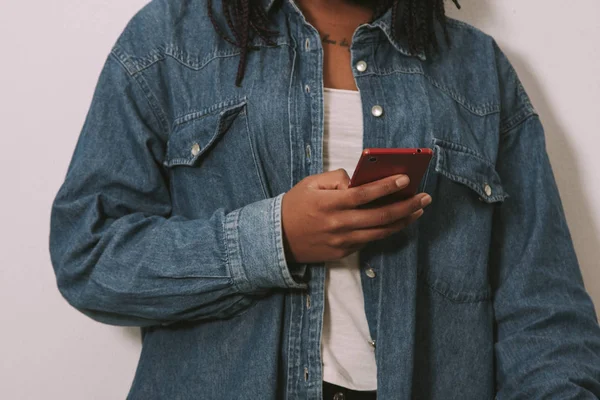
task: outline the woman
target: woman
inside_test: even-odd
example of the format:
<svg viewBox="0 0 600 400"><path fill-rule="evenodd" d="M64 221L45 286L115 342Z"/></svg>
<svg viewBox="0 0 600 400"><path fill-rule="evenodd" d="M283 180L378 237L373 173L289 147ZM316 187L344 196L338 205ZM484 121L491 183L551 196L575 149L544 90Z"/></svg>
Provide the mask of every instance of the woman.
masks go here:
<svg viewBox="0 0 600 400"><path fill-rule="evenodd" d="M592 302L585 291L546 151L542 125L512 66L491 37L468 25L445 17L443 1L273 0L153 0L129 22L108 56L64 182L52 206L50 250L60 292L75 307L96 320L113 325L141 326L144 345L129 399L381 399L592 398L600 396L600 332ZM374 202L407 186L408 177L392 176L363 186L348 188L349 179L363 147L433 148L434 156L417 195L403 201Z"/></svg>

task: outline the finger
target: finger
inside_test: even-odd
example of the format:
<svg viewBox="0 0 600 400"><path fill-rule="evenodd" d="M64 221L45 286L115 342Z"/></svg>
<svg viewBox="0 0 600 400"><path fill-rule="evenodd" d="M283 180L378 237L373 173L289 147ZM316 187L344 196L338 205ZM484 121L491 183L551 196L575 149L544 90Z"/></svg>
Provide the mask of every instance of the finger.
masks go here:
<svg viewBox="0 0 600 400"><path fill-rule="evenodd" d="M362 209L349 210L345 211L348 220L345 224L345 229L364 229L382 227L392 224L400 220L405 219L422 209L431 203L431 196L426 193L422 193L407 199L377 207Z"/></svg>
<svg viewBox="0 0 600 400"><path fill-rule="evenodd" d="M355 246L362 244L366 244L370 242L383 239L393 234L402 230L420 218L425 213L422 208L411 214L407 217L385 226L355 230L350 233L350 237L348 241L349 244Z"/></svg>
<svg viewBox="0 0 600 400"><path fill-rule="evenodd" d="M326 172L316 175L316 180L317 188L322 190L326 190L347 189L350 179L345 169L339 167L338 169L331 171Z"/></svg>
<svg viewBox="0 0 600 400"><path fill-rule="evenodd" d="M386 195L394 193L408 186L410 180L408 176L400 174L388 177L362 185L356 187L352 187L340 192L340 205L344 208L350 208L352 209L368 203Z"/></svg>

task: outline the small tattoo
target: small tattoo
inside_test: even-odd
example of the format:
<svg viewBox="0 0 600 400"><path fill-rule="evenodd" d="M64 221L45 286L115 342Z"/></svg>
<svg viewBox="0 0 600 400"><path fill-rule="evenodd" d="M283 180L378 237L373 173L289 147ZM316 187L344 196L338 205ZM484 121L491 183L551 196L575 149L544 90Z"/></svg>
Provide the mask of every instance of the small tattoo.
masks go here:
<svg viewBox="0 0 600 400"><path fill-rule="evenodd" d="M330 39L329 40L330 34L325 34L322 39L323 42L326 43L331 44L335 44L338 42Z"/></svg>
<svg viewBox="0 0 600 400"><path fill-rule="evenodd" d="M342 41L341 40L340 46L349 47L350 45L347 41L345 37Z"/></svg>

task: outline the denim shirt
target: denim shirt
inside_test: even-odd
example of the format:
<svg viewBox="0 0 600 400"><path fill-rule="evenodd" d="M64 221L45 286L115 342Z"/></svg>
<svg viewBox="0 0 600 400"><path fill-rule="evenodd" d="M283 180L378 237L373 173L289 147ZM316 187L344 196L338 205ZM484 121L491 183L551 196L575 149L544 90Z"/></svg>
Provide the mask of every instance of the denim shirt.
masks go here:
<svg viewBox="0 0 600 400"><path fill-rule="evenodd" d="M205 0L152 0L129 21L107 57L63 183L51 207L50 252L59 290L69 303L93 319L107 324L142 327L143 347L128 399L320 399L322 395L321 335L324 304L324 263L287 265L282 240L281 207L283 194L305 177L323 172L323 49L320 36L292 0L261 0L279 33L274 47L254 36L241 88L234 86L240 51L213 31ZM546 149L543 126L511 64L492 37L467 24L449 19L450 47L442 41L438 55L410 54L406 43L393 37L390 11L355 30L349 50L354 77L362 99L364 127L363 147L429 147L435 152L420 189L434 198L421 219L402 231L367 245L359 254L365 310L377 362L378 399L591 399L600 396L600 330L592 301L586 292ZM214 1L215 18L225 30L220 1ZM376 104L384 109L381 115L371 112Z"/></svg>

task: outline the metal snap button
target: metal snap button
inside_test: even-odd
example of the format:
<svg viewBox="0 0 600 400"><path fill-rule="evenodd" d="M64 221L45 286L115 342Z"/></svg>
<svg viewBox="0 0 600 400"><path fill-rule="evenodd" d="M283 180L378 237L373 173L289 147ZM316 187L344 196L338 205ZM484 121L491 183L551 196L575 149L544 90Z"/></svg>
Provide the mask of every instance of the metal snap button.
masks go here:
<svg viewBox="0 0 600 400"><path fill-rule="evenodd" d="M376 275L376 274L373 268L367 268L365 272L368 277L370 278L374 278Z"/></svg>
<svg viewBox="0 0 600 400"><path fill-rule="evenodd" d="M376 117L380 117L383 113L383 109L380 105L376 105L372 107L372 115Z"/></svg>
<svg viewBox="0 0 600 400"><path fill-rule="evenodd" d="M489 184L485 184L484 189L484 191L487 196L491 196L492 192L492 190Z"/></svg>
<svg viewBox="0 0 600 400"><path fill-rule="evenodd" d="M198 155L198 154L200 151L200 147L198 143L194 143L191 150L191 154L194 156Z"/></svg>
<svg viewBox="0 0 600 400"><path fill-rule="evenodd" d="M358 61L356 65L356 69L360 72L362 72L366 71L367 67L367 63L365 61L361 60L362 61Z"/></svg>
<svg viewBox="0 0 600 400"><path fill-rule="evenodd" d="M373 340L368 340L368 342L374 349L376 346L376 342Z"/></svg>

